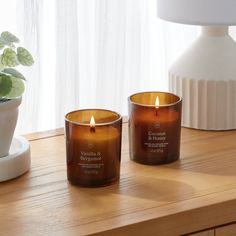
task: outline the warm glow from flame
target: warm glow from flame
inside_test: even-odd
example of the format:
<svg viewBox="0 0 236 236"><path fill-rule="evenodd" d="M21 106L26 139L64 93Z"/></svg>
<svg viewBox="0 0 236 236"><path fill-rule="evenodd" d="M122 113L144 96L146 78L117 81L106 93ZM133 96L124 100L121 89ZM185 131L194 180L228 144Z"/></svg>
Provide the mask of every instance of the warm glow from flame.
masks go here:
<svg viewBox="0 0 236 236"><path fill-rule="evenodd" d="M93 116L92 116L90 120L90 127L93 128L95 127L95 120Z"/></svg>
<svg viewBox="0 0 236 236"><path fill-rule="evenodd" d="M156 109L158 109L160 104L158 95L156 98L155 105Z"/></svg>

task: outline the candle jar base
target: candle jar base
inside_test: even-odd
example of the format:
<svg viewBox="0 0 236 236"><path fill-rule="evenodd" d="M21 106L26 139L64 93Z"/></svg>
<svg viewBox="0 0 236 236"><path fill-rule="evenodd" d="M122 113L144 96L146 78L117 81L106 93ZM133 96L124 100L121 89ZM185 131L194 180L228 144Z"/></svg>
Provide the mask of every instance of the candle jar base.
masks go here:
<svg viewBox="0 0 236 236"><path fill-rule="evenodd" d="M103 187L111 185L116 183L119 182L120 177L118 176L119 177L115 177L111 179L97 180L88 180L74 179L70 179L68 176L68 180L70 183L71 184L75 186L88 187L88 188Z"/></svg>
<svg viewBox="0 0 236 236"><path fill-rule="evenodd" d="M129 158L137 163L147 165L162 165L171 163L176 161L179 160L179 156L173 156L163 159L161 159L156 157L152 158L146 158L138 156L134 156L133 158L132 156Z"/></svg>

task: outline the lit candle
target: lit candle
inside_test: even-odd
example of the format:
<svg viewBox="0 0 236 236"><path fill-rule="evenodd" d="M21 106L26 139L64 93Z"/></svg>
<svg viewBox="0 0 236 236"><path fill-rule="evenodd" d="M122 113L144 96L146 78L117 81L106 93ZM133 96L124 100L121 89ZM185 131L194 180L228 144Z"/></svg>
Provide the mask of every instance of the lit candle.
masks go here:
<svg viewBox="0 0 236 236"><path fill-rule="evenodd" d="M168 163L176 160L179 158L180 144L181 118L181 106L182 102L180 98L174 94L157 92L147 92L135 94L129 97L129 129L130 151L130 156L132 160L145 164L155 164Z"/></svg>
<svg viewBox="0 0 236 236"><path fill-rule="evenodd" d="M94 110L82 110L71 112L66 115L66 131L67 153L67 172L68 180L73 184L91 187L108 185L119 180L120 170L121 142L122 119L120 115L114 112L106 110L92 109Z"/></svg>

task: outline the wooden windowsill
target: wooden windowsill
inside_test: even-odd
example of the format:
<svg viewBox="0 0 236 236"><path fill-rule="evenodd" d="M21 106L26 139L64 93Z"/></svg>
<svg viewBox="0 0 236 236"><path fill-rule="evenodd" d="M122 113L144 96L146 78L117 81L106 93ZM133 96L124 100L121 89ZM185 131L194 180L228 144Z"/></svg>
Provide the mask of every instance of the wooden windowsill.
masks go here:
<svg viewBox="0 0 236 236"><path fill-rule="evenodd" d="M83 188L72 186L67 182L66 171L66 165L65 142L62 129L28 135L25 136L30 140L32 161L31 170L20 178L0 184L0 236L15 235L19 236L26 235L86 235L90 234L103 235L176 235L185 234L236 221L236 131L218 132L210 132L187 129L182 128L181 151L181 159L174 163L158 166L149 166L141 165L129 160L127 122L124 122L123 135L121 178L119 183L107 187L95 188Z"/></svg>

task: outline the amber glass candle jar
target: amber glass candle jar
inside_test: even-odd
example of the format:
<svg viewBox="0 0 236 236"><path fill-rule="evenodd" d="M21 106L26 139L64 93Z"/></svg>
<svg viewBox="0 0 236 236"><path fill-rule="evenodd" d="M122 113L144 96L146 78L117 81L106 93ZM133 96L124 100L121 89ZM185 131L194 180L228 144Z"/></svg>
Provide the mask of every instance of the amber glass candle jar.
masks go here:
<svg viewBox="0 0 236 236"><path fill-rule="evenodd" d="M181 115L182 99L173 94L162 92L144 92L142 93L138 93L133 95L128 98L129 112L129 134L130 154L130 158L135 161L144 164L161 164L173 162L179 158L180 146L181 120Z"/></svg>
<svg viewBox="0 0 236 236"><path fill-rule="evenodd" d="M72 184L77 185L90 187L103 186L111 184L119 180L120 172L121 146L122 120L121 116L118 113L107 110L93 109L89 109L85 110L81 110L70 112L65 116L67 161L67 175L68 179Z"/></svg>

